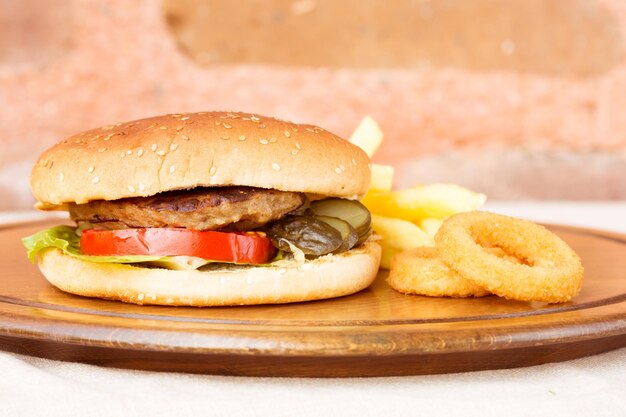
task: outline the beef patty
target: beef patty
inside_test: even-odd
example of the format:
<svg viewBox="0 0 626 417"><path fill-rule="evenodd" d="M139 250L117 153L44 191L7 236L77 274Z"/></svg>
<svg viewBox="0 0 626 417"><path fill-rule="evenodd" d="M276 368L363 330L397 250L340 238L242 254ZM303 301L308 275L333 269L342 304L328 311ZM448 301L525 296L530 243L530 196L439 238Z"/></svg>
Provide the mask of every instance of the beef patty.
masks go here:
<svg viewBox="0 0 626 417"><path fill-rule="evenodd" d="M114 229L144 227L179 227L197 230L213 230L225 228L229 230L249 230L281 217L304 204L306 200L305 194L258 188L233 186L232 187L200 188L167 192L148 197L136 197L110 201L98 200L83 204L69 204L70 218L78 223L89 222L97 229Z"/></svg>

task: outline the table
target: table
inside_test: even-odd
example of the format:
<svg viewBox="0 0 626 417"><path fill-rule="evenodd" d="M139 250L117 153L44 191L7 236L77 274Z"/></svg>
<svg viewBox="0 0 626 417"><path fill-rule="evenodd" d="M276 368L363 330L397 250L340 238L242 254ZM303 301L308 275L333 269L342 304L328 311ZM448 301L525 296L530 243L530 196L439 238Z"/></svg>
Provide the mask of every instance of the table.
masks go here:
<svg viewBox="0 0 626 417"><path fill-rule="evenodd" d="M626 416L626 347L612 352L565 362L518 369L426 376L378 378L325 379L252 378L162 373L101 368L95 366L60 362L0 352L0 416L111 416L115 415L184 416L252 416L260 415L283 416L406 416L410 415L483 416L519 416L538 415L563 416ZM538 221L597 228L626 233L626 202L502 202L487 204L487 210L528 218ZM0 213L0 223L23 221L37 214L22 213Z"/></svg>

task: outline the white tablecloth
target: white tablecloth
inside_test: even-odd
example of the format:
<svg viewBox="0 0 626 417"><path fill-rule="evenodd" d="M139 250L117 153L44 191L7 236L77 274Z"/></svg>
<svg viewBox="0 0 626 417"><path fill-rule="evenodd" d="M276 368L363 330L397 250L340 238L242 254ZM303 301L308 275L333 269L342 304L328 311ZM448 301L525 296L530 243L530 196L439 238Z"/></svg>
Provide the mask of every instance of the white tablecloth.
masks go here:
<svg viewBox="0 0 626 417"><path fill-rule="evenodd" d="M437 415L456 416L626 416L626 347L620 350L566 362L517 369L428 376L376 378L325 379L247 378L148 372L112 369L80 364L59 362L0 352L0 416L209 416L247 416L260 415L283 416L433 416ZM487 206L490 210L545 222L577 225L626 232L626 203L495 203ZM31 214L0 214L0 222L22 220Z"/></svg>

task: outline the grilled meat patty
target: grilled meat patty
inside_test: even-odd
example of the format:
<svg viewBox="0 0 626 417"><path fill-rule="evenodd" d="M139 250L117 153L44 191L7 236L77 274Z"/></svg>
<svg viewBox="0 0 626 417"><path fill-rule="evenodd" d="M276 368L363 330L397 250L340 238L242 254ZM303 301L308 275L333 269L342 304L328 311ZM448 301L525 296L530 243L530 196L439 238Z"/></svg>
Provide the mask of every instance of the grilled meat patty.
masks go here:
<svg viewBox="0 0 626 417"><path fill-rule="evenodd" d="M148 197L136 197L110 201L98 200L83 204L69 204L70 218L78 223L89 222L97 229L115 229L145 227L178 227L199 230L214 230L218 229L237 230L249 230L279 218L303 205L306 200L305 194L249 187L231 186L232 187L200 188L167 192Z"/></svg>

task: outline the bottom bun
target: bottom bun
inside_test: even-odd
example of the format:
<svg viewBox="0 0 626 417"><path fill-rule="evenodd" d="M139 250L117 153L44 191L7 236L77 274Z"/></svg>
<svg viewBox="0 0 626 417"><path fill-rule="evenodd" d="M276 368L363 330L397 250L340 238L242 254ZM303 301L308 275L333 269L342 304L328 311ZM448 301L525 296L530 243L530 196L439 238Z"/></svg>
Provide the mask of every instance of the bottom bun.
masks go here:
<svg viewBox="0 0 626 417"><path fill-rule="evenodd" d="M312 260L300 265L268 267L240 267L231 265L206 271L180 271L121 264L98 263L83 261L64 254L60 249L51 249L39 255L39 268L51 284L64 291L83 296L109 299L138 304L181 306L218 306L286 303L330 298L352 294L369 286L376 277L382 249L376 242L368 241L359 247L338 255L329 255Z"/></svg>

